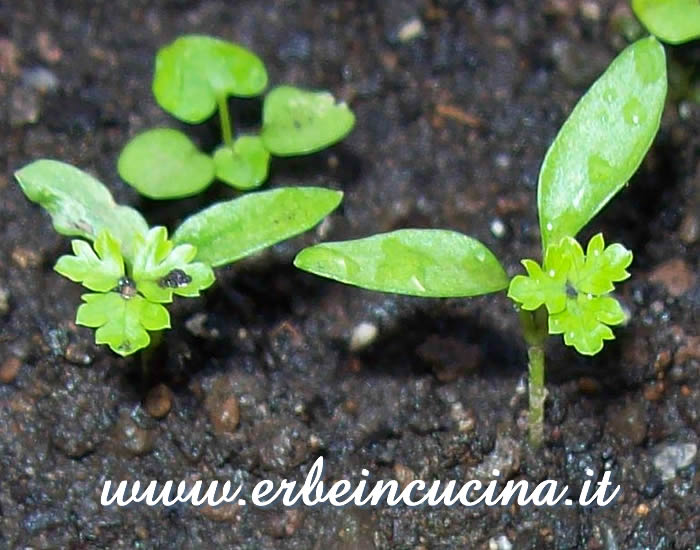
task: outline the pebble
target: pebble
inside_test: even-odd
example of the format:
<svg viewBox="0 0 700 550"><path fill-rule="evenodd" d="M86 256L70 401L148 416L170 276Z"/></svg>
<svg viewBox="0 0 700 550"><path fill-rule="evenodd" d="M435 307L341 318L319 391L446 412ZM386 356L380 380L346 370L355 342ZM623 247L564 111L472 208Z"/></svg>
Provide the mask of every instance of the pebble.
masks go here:
<svg viewBox="0 0 700 550"><path fill-rule="evenodd" d="M349 347L350 351L355 352L361 351L371 345L376 340L378 333L378 329L375 324L368 322L362 322L353 328L352 334L350 340Z"/></svg>
<svg viewBox="0 0 700 550"><path fill-rule="evenodd" d="M172 391L166 385L161 383L150 389L145 399L144 406L148 414L154 418L161 419L168 415L172 407L173 397Z"/></svg>
<svg viewBox="0 0 700 550"><path fill-rule="evenodd" d="M673 258L656 267L649 275L649 281L661 284L671 296L678 297L682 295L695 285L696 275L682 258Z"/></svg>
<svg viewBox="0 0 700 550"><path fill-rule="evenodd" d="M405 43L425 34L425 29L421 20L417 17L409 20L402 24L399 29L397 35L400 42Z"/></svg>
<svg viewBox="0 0 700 550"><path fill-rule="evenodd" d="M663 481L669 481L675 478L676 472L690 465L693 461L697 453L697 445L694 443L673 443L665 446L657 452L653 459L653 464L661 475Z"/></svg>
<svg viewBox="0 0 700 550"><path fill-rule="evenodd" d="M681 222L679 229L679 236L682 242L688 245L694 244L697 241L700 234L700 221L697 215L691 212L686 215Z"/></svg>
<svg viewBox="0 0 700 550"><path fill-rule="evenodd" d="M470 470L467 477L471 479L476 479L484 481L489 481L497 477L502 480L507 479L520 468L520 455L521 451L520 446L513 438L506 436L501 436L496 441L494 450L479 464Z"/></svg>
<svg viewBox="0 0 700 550"><path fill-rule="evenodd" d="M118 450L132 456L142 456L152 451L155 445L156 435L153 430L147 430L138 426L134 420L127 414L122 414L114 429L113 436L113 440L116 444Z"/></svg>
<svg viewBox="0 0 700 550"><path fill-rule="evenodd" d="M86 352L79 346L75 344L70 344L66 347L64 355L67 361L74 364L86 366L91 364L94 358Z"/></svg>
<svg viewBox="0 0 700 550"><path fill-rule="evenodd" d="M18 62L19 56L19 51L13 42L6 38L0 38L0 73L4 76L16 76L19 72L19 66Z"/></svg>
<svg viewBox="0 0 700 550"><path fill-rule="evenodd" d="M38 66L26 69L22 72L22 81L24 85L42 94L55 92L58 88L59 84L59 79L54 73L45 67Z"/></svg>
<svg viewBox="0 0 700 550"><path fill-rule="evenodd" d="M22 364L20 360L16 357L8 357L0 366L0 383L5 384L9 384L13 382L16 378L18 374Z"/></svg>
<svg viewBox="0 0 700 550"><path fill-rule="evenodd" d="M10 95L9 120L12 127L19 127L28 124L36 123L39 119L40 109L39 92L28 86L17 86L12 91Z"/></svg>
<svg viewBox="0 0 700 550"><path fill-rule="evenodd" d="M489 550L512 550L513 546L509 540L504 534L499 536L490 538L488 543L489 547Z"/></svg>
<svg viewBox="0 0 700 550"><path fill-rule="evenodd" d="M498 218L495 219L490 222L490 230L493 235L497 238L503 238L506 234L506 227L504 223Z"/></svg>
<svg viewBox="0 0 700 550"><path fill-rule="evenodd" d="M239 519L239 514L240 506L238 503L224 502L216 506L206 505L195 508L199 513L210 520L218 522L226 522L233 523Z"/></svg>
<svg viewBox="0 0 700 550"><path fill-rule="evenodd" d="M9 303L10 295L9 290L2 286L0 286L0 316L6 314L10 308Z"/></svg>
<svg viewBox="0 0 700 550"><path fill-rule="evenodd" d="M210 420L215 432L219 434L228 433L232 433L237 429L240 419L240 407L238 398L234 395L230 394L220 394L216 392L206 397L205 406L208 411Z"/></svg>
<svg viewBox="0 0 700 550"><path fill-rule="evenodd" d="M37 251L22 247L16 247L11 254L12 259L20 268L25 269L39 266L43 260L41 256Z"/></svg>
<svg viewBox="0 0 700 550"><path fill-rule="evenodd" d="M414 471L409 467L399 463L396 463L393 468L394 478L399 484L402 489L403 489L410 483L416 479L416 475Z"/></svg>

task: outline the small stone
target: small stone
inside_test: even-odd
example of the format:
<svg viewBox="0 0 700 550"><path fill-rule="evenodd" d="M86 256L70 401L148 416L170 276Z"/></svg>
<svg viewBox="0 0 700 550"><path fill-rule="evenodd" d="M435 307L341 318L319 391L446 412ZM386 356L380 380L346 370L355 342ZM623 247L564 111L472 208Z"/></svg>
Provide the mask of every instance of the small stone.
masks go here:
<svg viewBox="0 0 700 550"><path fill-rule="evenodd" d="M700 359L700 336L694 336L687 339L687 341L678 349L674 355L674 363L677 365L683 365L690 359Z"/></svg>
<svg viewBox="0 0 700 550"><path fill-rule="evenodd" d="M75 344L70 344L66 347L64 355L67 361L74 364L86 366L91 364L93 360L93 357L87 353L79 346Z"/></svg>
<svg viewBox="0 0 700 550"><path fill-rule="evenodd" d="M637 506L635 510L635 514L640 517L645 517L649 514L650 510L649 506L645 503L642 503Z"/></svg>
<svg viewBox="0 0 700 550"><path fill-rule="evenodd" d="M400 42L408 42L424 34L425 30L422 21L416 17L407 21L401 25L398 31L398 37Z"/></svg>
<svg viewBox="0 0 700 550"><path fill-rule="evenodd" d="M349 346L350 351L355 352L360 351L368 347L376 340L378 333L378 329L375 324L367 322L362 322L353 328Z"/></svg>
<svg viewBox="0 0 700 550"><path fill-rule="evenodd" d="M584 0L580 5L580 12L583 17L591 21L596 21L600 20L601 14L601 10L600 6L597 2L589 0Z"/></svg>
<svg viewBox="0 0 700 550"><path fill-rule="evenodd" d="M654 368L656 372L663 372L670 365L672 356L670 350L663 350L658 352L654 363Z"/></svg>
<svg viewBox="0 0 700 550"><path fill-rule="evenodd" d="M496 441L494 449L481 463L470 469L467 473L468 479L476 479L482 481L489 481L495 478L502 480L507 479L519 470L521 450L519 443L512 438L507 436L500 436Z"/></svg>
<svg viewBox="0 0 700 550"><path fill-rule="evenodd" d="M489 550L512 550L513 546L509 539L504 535L499 535L501 536L491 538L488 542Z"/></svg>
<svg viewBox="0 0 700 550"><path fill-rule="evenodd" d="M16 86L12 91L10 95L9 120L11 126L18 127L35 123L39 120L40 108L39 93L34 89L28 86Z"/></svg>
<svg viewBox="0 0 700 550"><path fill-rule="evenodd" d="M466 433L471 431L475 428L476 421L474 413L472 409L465 409L461 402L456 402L451 405L450 412L450 417L456 424L457 430L461 433Z"/></svg>
<svg viewBox="0 0 700 550"><path fill-rule="evenodd" d="M697 215L691 212L684 217L679 228L679 236L682 242L688 245L694 244L697 241L700 234L700 221Z"/></svg>
<svg viewBox="0 0 700 550"><path fill-rule="evenodd" d="M51 71L44 67L38 66L23 71L22 76L22 81L24 85L42 94L50 93L54 92L58 89L59 83L58 77Z"/></svg>
<svg viewBox="0 0 700 550"><path fill-rule="evenodd" d="M19 358L15 357L8 357L0 366L0 383L5 384L9 384L13 382L16 378L18 374L22 364Z"/></svg>
<svg viewBox="0 0 700 550"><path fill-rule="evenodd" d="M238 520L240 506L238 503L224 502L216 506L204 505L196 508L199 513L210 520L218 522L227 522L232 523Z"/></svg>
<svg viewBox="0 0 700 550"><path fill-rule="evenodd" d="M18 62L19 56L19 51L13 42L6 38L0 38L0 74L4 76L17 76L19 73L19 66Z"/></svg>
<svg viewBox="0 0 700 550"><path fill-rule="evenodd" d="M676 472L690 465L693 461L697 453L697 445L694 443L673 443L665 446L658 451L653 459L653 464L659 472L663 481L669 481L675 478Z"/></svg>
<svg viewBox="0 0 700 550"><path fill-rule="evenodd" d="M2 286L0 286L0 317L8 312L10 308L9 302L10 296L9 290Z"/></svg>
<svg viewBox="0 0 700 550"><path fill-rule="evenodd" d="M150 389L145 399L144 406L149 415L158 419L164 418L170 411L172 407L173 395L170 389L166 385L161 383Z"/></svg>
<svg viewBox="0 0 700 550"><path fill-rule="evenodd" d="M673 258L661 264L652 271L649 276L649 281L662 284L670 296L677 297L682 295L695 285L696 275L682 258Z"/></svg>
<svg viewBox="0 0 700 550"><path fill-rule="evenodd" d="M57 44L49 32L45 31L39 31L37 34L36 41L39 54L42 59L46 62L52 64L56 63L61 60L63 53L61 49Z"/></svg>
<svg viewBox="0 0 700 550"><path fill-rule="evenodd" d="M155 445L156 435L154 431L141 428L129 415L123 413L114 428L113 440L117 447L117 451L132 456L142 456L151 452Z"/></svg>
<svg viewBox="0 0 700 550"><path fill-rule="evenodd" d="M208 315L205 313L200 312L193 315L185 321L185 327L192 335L209 340L216 340L220 335L219 329L207 327Z"/></svg>
<svg viewBox="0 0 700 550"><path fill-rule="evenodd" d="M414 471L409 467L399 463L396 463L393 469L394 477L399 484L402 489L403 489L410 483L416 479L416 475Z"/></svg>
<svg viewBox="0 0 700 550"><path fill-rule="evenodd" d="M644 397L649 401L657 401L662 398L665 391L665 383L662 381L658 381L660 382L652 383L646 386L643 391Z"/></svg>
<svg viewBox="0 0 700 550"><path fill-rule="evenodd" d="M205 405L209 413L209 418L213 427L215 432L220 434L225 433L232 433L238 428L240 417L240 408L238 398L234 395L219 395L215 393L207 398Z"/></svg>
<svg viewBox="0 0 700 550"><path fill-rule="evenodd" d="M20 268L25 269L32 267L38 267L41 263L42 259L40 254L33 250L22 247L16 247L11 254L12 259Z"/></svg>
<svg viewBox="0 0 700 550"><path fill-rule="evenodd" d="M492 220L490 224L490 231L495 237L500 239L506 235L506 227L504 223L500 219L496 218L497 219Z"/></svg>

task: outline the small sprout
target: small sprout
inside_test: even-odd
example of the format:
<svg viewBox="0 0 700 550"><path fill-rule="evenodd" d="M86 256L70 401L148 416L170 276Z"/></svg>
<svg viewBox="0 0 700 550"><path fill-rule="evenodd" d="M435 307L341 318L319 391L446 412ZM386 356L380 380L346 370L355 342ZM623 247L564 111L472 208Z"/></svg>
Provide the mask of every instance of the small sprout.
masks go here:
<svg viewBox="0 0 700 550"><path fill-rule="evenodd" d="M589 242L585 253L574 237L627 182L642 161L657 132L666 94L666 66L663 48L654 37L636 42L623 51L583 97L563 125L545 157L539 177L538 204L544 265L530 259L521 261L528 275L517 275L510 281L495 256L480 242L455 232L429 229L407 229L350 241L320 244L301 250L294 263L301 269L359 287L387 292L436 297L466 297L495 292L508 288L508 296L516 303L527 347L529 372L530 441L536 446L543 443L544 405L547 393L544 385L545 345L548 334L562 334L565 343L585 355L593 355L601 351L604 341L614 338L610 327L624 323L626 316L620 304L610 295L616 283L630 277L626 269L632 261L632 253L620 244L605 245L602 234L595 235Z"/></svg>
<svg viewBox="0 0 700 550"><path fill-rule="evenodd" d="M632 0L632 8L636 15L647 29L662 41L672 44L680 44L700 37L700 3L696 0Z"/></svg>
<svg viewBox="0 0 700 550"><path fill-rule="evenodd" d="M145 196L156 199L182 198L200 193L216 178L237 189L246 191L259 187L268 177L271 154L283 156L309 154L329 146L345 137L354 125L354 115L345 104L337 104L331 93L306 91L288 86L281 86L271 91L264 99L262 131L260 135L235 135L228 104L228 97L254 97L264 93L268 78L263 62L251 52L241 46L208 36L187 35L162 48L157 54L153 86L154 95L160 106L178 119L191 124L202 123L218 111L221 130L221 143L211 155L200 151L184 133L169 129L153 129L138 135L127 144L119 158L118 167L121 177Z"/></svg>
<svg viewBox="0 0 700 550"><path fill-rule="evenodd" d="M174 240L169 240L166 228L159 226L149 228L137 210L115 204L109 192L100 182L76 168L56 161L39 160L18 171L16 177L26 194L49 211L59 232L77 235L94 243L78 239L72 241L73 254L60 257L54 267L58 273L92 291L82 296L83 303L78 309L75 323L96 329L95 343L107 345L116 353L125 357L151 345L151 332L170 328L170 316L163 304L173 302L174 296L195 297L215 282L213 266L225 265L311 228L337 207L343 193L319 188L284 188L248 195L213 206L185 220L176 232Z"/></svg>

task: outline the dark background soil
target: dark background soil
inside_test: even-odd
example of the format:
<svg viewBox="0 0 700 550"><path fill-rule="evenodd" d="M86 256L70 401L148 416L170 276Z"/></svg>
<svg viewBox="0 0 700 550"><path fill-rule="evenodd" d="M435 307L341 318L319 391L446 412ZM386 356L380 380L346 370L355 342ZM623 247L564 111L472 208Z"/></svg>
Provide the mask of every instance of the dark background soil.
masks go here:
<svg viewBox="0 0 700 550"><path fill-rule="evenodd" d="M582 236L599 231L635 250L632 278L620 286L620 297L633 318L597 358L580 358L553 337L548 367L547 444L535 452L525 443L524 351L511 307L503 296L471 300L426 300L371 293L315 278L289 267L295 251L314 241L357 237L402 227L439 227L463 231L487 243L514 275L520 258L538 254L535 191L539 164L558 128L586 88L627 43L620 29L630 22L626 2L549 0L541 2L432 1L114 1L0 0L0 505L0 548L335 549L699 549L700 510L697 448L700 423L699 257L700 107L687 99L686 81L700 57L697 46L667 47L674 82L659 135L639 174ZM204 32L246 44L266 61L272 82L328 89L349 102L357 115L357 127L343 143L313 157L274 161L269 185L320 185L344 190L344 205L316 230L219 272L219 284L199 300L180 300L172 310L173 325L148 377L141 376L138 359L124 360L93 344L91 332L72 323L82 289L51 271L55 259L70 248L68 240L53 233L47 215L23 197L11 172L38 157L58 158L99 175L119 200L142 208L150 222L173 226L189 212L234 192L217 184L201 198L169 203L146 202L119 180L114 164L127 139L146 127L178 124L159 109L149 92L155 51L179 34ZM610 469L623 494L611 507L503 508L284 508L100 507L99 496L104 479L231 480L250 488L261 479L303 478L318 455L326 457L326 479L359 479L362 467L377 478L467 480L497 466L507 478L534 480L555 479L579 488L587 469ZM377 339L362 351L348 351L353 331L362 322L378 328ZM192 130L203 147L213 146L219 133L214 120ZM259 102L239 102L242 126L258 119ZM161 420L156 409L171 404L172 410ZM239 407L240 424L225 418Z"/></svg>

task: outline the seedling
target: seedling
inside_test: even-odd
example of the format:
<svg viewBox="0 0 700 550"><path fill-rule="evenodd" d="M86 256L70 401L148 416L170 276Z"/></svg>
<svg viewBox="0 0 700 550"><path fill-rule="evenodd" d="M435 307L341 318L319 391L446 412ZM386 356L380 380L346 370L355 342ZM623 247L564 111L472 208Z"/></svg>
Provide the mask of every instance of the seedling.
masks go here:
<svg viewBox="0 0 700 550"><path fill-rule="evenodd" d="M235 135L228 106L228 97L249 98L261 95L267 86L268 77L264 64L256 55L241 46L208 36L189 35L181 37L157 52L153 88L156 100L161 107L181 121L192 124L204 122L218 110L222 142L211 155L201 152L187 135L177 130L161 128L148 130L138 135L126 145L118 160L118 170L121 177L145 196L156 199L172 199L194 195L202 191L217 178L239 190L250 190L259 186L267 179L270 155L289 156L309 154L330 146L347 135L354 125L355 117L345 103L337 103L330 93L309 91L290 86L280 86L271 90L264 98L262 127L259 135Z"/></svg>
<svg viewBox="0 0 700 550"><path fill-rule="evenodd" d="M107 188L92 176L70 165L52 160L38 160L17 171L15 175L26 196L48 210L57 233L80 238L72 241L73 254L61 256L54 267L57 272L91 291L82 296L83 303L78 309L75 323L96 329L95 343L108 345L116 354L126 356L148 347L151 342L151 334L171 327L170 317L165 305L173 301L174 296L195 297L215 282L214 267L226 265L311 228L339 205L342 192L312 187L281 188L269 191L248 194L236 199L216 204L185 219L169 240L166 228L161 226L150 228L141 214L133 208L116 204Z"/></svg>
<svg viewBox="0 0 700 550"><path fill-rule="evenodd" d="M700 3L696 0L631 0L632 8L638 18L651 33L663 41L672 44L681 44L700 37Z"/></svg>
<svg viewBox="0 0 700 550"><path fill-rule="evenodd" d="M540 170L537 194L543 265L529 258L522 261L527 273L510 279L492 252L478 240L453 231L433 229L404 229L356 240L321 244L304 249L296 256L295 265L304 270L348 284L379 291L427 297L469 297L506 290L519 312L529 359L529 425L531 442L537 447L543 442L545 344L548 334L562 334L565 343L585 355L594 355L601 351L605 341L615 338L610 327L625 321L624 311L611 293L615 283L627 278L633 254L618 243L606 246L602 234L597 234L589 242L585 253L574 237L626 183L640 165L658 130L666 92L666 69L664 49L654 37L638 41L624 50L580 100L548 150Z"/></svg>

